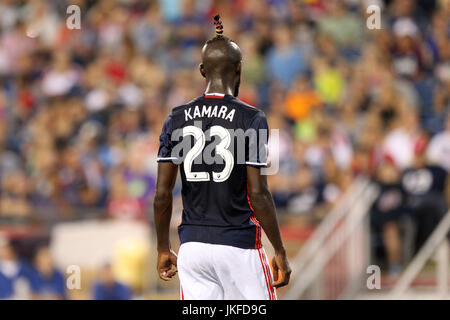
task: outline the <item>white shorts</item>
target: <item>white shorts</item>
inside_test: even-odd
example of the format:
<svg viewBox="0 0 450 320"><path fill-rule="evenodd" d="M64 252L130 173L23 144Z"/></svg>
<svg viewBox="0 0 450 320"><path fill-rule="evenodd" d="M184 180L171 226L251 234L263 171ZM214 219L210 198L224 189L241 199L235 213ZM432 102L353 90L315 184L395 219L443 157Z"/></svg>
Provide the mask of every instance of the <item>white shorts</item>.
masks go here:
<svg viewBox="0 0 450 320"><path fill-rule="evenodd" d="M272 286L272 274L267 257L263 248L259 249L245 249L224 245L220 245L197 242L188 242L181 245L178 255L178 271L180 282L180 298L188 300L277 300L276 292Z"/></svg>

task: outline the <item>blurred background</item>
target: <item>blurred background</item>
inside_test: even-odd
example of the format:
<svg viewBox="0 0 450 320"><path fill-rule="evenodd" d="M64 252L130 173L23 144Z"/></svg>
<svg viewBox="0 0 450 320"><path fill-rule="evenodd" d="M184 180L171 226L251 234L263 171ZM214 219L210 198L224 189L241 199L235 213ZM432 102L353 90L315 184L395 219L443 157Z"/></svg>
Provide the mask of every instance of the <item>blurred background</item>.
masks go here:
<svg viewBox="0 0 450 320"><path fill-rule="evenodd" d="M270 142L270 149L279 153L280 171L268 179L278 211L282 232L294 270L291 285L278 291L281 298L298 299L449 298L449 254L448 243L450 191L450 0L441 0L119 0L59 0L42 1L1 0L0 9L0 299L178 299L178 279L165 284L156 277L152 202L156 176L156 154L163 121L172 108L203 94L204 80L198 72L201 46L215 34L211 18L217 12L221 13L225 34L239 44L244 54L240 99L265 111L271 129L279 129L279 140ZM181 216L180 185L176 185L172 231L173 247L178 247L176 229ZM377 5L381 10L381 30L369 30L366 25L368 5ZM68 5L78 5L81 10L81 30L66 28Z"/></svg>

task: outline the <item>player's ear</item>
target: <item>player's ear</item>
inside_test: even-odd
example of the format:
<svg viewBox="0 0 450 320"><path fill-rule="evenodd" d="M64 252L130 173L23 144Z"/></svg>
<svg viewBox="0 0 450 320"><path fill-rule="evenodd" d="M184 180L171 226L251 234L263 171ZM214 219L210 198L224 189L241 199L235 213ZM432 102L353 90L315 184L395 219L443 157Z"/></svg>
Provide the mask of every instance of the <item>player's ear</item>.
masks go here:
<svg viewBox="0 0 450 320"><path fill-rule="evenodd" d="M200 63L199 66L199 70L201 74L204 78L206 78L206 74L205 72L203 63Z"/></svg>
<svg viewBox="0 0 450 320"><path fill-rule="evenodd" d="M236 68L236 73L240 75L241 74L241 70L242 66L241 67L241 62L238 62Z"/></svg>

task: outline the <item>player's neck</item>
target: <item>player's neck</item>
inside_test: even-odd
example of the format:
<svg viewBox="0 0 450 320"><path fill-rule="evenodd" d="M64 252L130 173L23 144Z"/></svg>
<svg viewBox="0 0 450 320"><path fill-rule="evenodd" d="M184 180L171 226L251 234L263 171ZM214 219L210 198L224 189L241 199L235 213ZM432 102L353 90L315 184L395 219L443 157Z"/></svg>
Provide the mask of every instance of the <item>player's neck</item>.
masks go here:
<svg viewBox="0 0 450 320"><path fill-rule="evenodd" d="M205 91L205 93L219 93L224 94L233 95L233 89L234 85L231 82L221 78L216 78L212 79L208 79L207 84Z"/></svg>

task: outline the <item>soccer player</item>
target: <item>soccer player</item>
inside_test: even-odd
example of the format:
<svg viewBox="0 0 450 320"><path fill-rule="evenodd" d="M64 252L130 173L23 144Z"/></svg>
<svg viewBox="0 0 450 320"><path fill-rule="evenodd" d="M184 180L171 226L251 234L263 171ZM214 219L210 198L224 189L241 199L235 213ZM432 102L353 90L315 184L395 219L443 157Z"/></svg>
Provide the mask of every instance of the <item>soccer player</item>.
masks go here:
<svg viewBox="0 0 450 320"><path fill-rule="evenodd" d="M240 81L242 54L236 43L224 36L222 23L218 14L214 18L217 34L203 46L200 72L206 80L206 89L203 95L181 106L174 108L165 121L160 138L158 157L158 172L154 208L158 255L157 269L161 279L170 280L178 271L180 282L180 299L276 299L275 288L288 285L291 272L281 237L271 194L268 189L266 176L260 172L267 164L267 121L263 112L237 99ZM177 257L170 247L169 228L172 211L172 193L179 165L182 182L183 215L179 231L181 245ZM261 226L274 248L275 255L272 261L273 274L261 242ZM244 132L244 138L231 134L231 132ZM180 148L187 140L189 148ZM213 160L207 160L208 150Z"/></svg>

